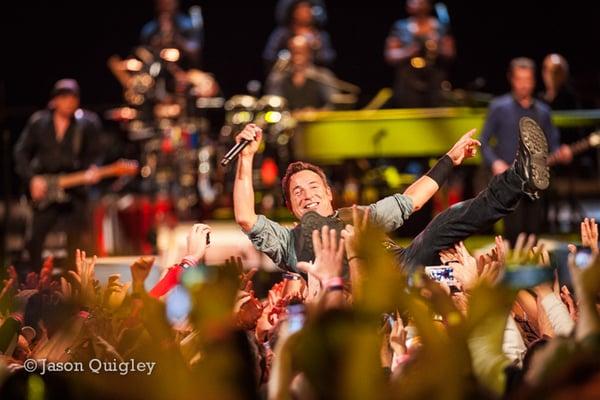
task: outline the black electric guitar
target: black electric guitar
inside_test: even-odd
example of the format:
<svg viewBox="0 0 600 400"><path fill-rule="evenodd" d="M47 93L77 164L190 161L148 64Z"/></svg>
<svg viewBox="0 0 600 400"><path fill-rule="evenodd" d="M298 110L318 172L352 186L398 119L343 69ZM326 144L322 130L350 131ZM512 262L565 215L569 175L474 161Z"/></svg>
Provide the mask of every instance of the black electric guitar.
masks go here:
<svg viewBox="0 0 600 400"><path fill-rule="evenodd" d="M36 209L42 209L46 208L52 204L59 203L63 203L69 201L69 195L64 190L79 186L88 185L87 170L70 173L50 175L40 175L46 182L47 186L47 190L45 195L42 199L34 200L33 204ZM120 160L109 165L98 167L97 172L100 180L111 177L128 176L136 175L138 172L138 162L131 160Z"/></svg>

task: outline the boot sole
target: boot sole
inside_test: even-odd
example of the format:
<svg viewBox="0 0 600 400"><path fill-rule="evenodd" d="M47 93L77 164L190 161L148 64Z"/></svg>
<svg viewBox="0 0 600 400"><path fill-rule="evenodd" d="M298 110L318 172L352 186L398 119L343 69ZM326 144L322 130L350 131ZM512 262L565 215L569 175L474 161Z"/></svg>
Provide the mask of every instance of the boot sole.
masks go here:
<svg viewBox="0 0 600 400"><path fill-rule="evenodd" d="M544 190L548 188L550 181L550 177L549 168L547 164L548 150L548 144L544 133L537 123L529 117L524 117L519 120L520 130L520 136L521 140L524 145L529 157L530 163L529 167L530 171L530 182L537 190Z"/></svg>

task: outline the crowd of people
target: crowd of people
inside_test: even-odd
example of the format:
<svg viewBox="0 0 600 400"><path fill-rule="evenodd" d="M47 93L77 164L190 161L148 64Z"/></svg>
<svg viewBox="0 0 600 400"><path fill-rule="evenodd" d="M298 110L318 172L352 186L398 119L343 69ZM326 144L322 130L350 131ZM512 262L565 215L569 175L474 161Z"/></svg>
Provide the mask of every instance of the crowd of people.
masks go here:
<svg viewBox="0 0 600 400"><path fill-rule="evenodd" d="M219 266L203 264L211 230L207 224L195 224L188 233L186 254L150 289L144 284L154 264L154 257L140 257L130 266L131 281L112 276L101 285L94 275L96 259L77 249L73 269L62 275L53 275L53 259L48 257L39 270L21 278L11 266L0 294L0 397L27 398L36 392L39 398L194 398L225 399L258 398L278 399L397 398L594 398L598 395L600 315L597 301L600 288L600 265L597 223L587 217L581 224L581 246L569 245L568 278L558 276L557 258L534 236L520 235L511 251L501 236L487 249L472 256L462 240L510 212L525 198L536 199L549 184L546 137L534 120L521 119L516 161L475 198L456 205L438 215L405 250L394 244L384 233L402 224L438 190L455 167L476 153L480 143L468 131L427 174L403 192L366 206L334 210L328 181L321 168L304 162L291 163L281 185L288 207L300 222L295 228L286 228L253 211L252 159L262 140L262 130L251 123L236 138L251 141L239 156L233 196L236 221L254 244L284 270L283 278L261 296L254 288L256 270L246 270L241 259L232 257ZM183 289L189 298L190 308L176 320L169 318L168 296Z"/></svg>
<svg viewBox="0 0 600 400"><path fill-rule="evenodd" d="M550 183L550 162L571 163L572 148L560 144L559 133L550 121L550 107L571 107L576 103L568 85L568 65L561 55L552 54L543 61L544 92L535 100L535 64L528 58L514 58L509 67L510 93L493 101L479 141L472 130L464 134L432 168L404 190L367 205L335 208L333 189L323 168L306 162L292 161L280 181L286 207L297 220L293 227L282 225L255 210L256 155L264 145L263 130L252 122L236 133L235 142L247 141L236 161L232 198L235 221L256 249L270 258L281 271L281 280L267 287L241 258L229 257L219 266L204 263L212 228L197 222L188 233L186 251L180 262L163 270L157 284L146 282L156 264L153 256L141 256L130 265L130 279L116 274L101 283L95 275L96 256L88 257L90 229L80 218L87 199L84 189L69 190L60 172L79 174L82 187L102 180L97 166L103 163L93 139L99 129L98 117L79 108L80 89L76 81L64 78L55 84L48 109L33 114L15 148L16 168L34 204L33 229L26 246L28 255L22 267L9 267L0 291L0 399L159 399L168 398L245 399L523 399L599 398L600 392L600 258L598 227L594 218L585 218L580 225L581 245L569 244L566 262L560 256L560 250L535 237L544 219L539 204ZM329 108L340 87L349 87L329 70L336 55L324 26L327 16L323 1L279 1L278 26L269 38L263 57L269 72L265 91L288 99L290 109ZM434 17L428 0L407 0L408 18L395 22L386 41L384 59L396 69L393 104L400 107L434 107L442 104L447 65L455 58L455 46L443 8ZM481 149L491 178L474 198L457 203L435 216L407 247L401 247L387 235L402 226L437 193L458 166ZM165 48L178 48L185 68L199 68L202 62L203 26L199 8L182 15L175 0L158 0L157 17L143 28L141 42L162 58ZM42 258L43 239L59 219L66 223L69 255L66 268L58 268L53 257ZM508 230L483 249L468 249L464 241L503 218ZM176 91L186 92L191 75L178 68L174 74Z"/></svg>
<svg viewBox="0 0 600 400"><path fill-rule="evenodd" d="M94 275L95 258L87 258L85 252L77 252L75 269L59 279L52 275L52 259L46 259L39 274L32 272L22 282L12 267L1 291L0 361L0 395L6 399L29 398L25 395L36 389L42 398L193 398L226 399L257 398L282 399L395 398L596 398L598 391L600 317L597 305L600 277L597 224L587 219L581 223L582 242L593 254L589 265L576 266L574 253L569 258L572 289L548 277L518 282L507 278L512 271L552 272L551 258L544 246L522 235L511 252L499 236L490 251L474 258L461 242L441 252L441 259L455 271L453 283L436 282L419 272L408 276L396 268L394 259L380 246L384 236L368 223L369 216L353 209L353 223L339 232L326 226L312 233L315 262L298 262L299 275L286 276L260 299L253 290L252 271L245 271L240 259L230 259L221 267L200 264L210 227L197 223L189 234L187 254L152 290L146 292L144 283L155 260L141 257L131 265L131 281L123 282L117 276L100 286ZM192 307L185 322L171 324L159 295L166 293L180 283L191 296ZM31 359L36 360L37 370L31 373Z"/></svg>

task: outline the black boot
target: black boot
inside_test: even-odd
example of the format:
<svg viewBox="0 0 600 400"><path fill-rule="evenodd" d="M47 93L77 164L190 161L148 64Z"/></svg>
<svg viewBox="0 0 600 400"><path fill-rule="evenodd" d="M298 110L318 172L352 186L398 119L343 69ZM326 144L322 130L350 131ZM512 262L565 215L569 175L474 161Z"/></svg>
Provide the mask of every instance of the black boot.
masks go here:
<svg viewBox="0 0 600 400"><path fill-rule="evenodd" d="M519 145L514 164L515 171L521 178L523 182L522 189L533 201L539 198L539 192L548 188L550 181L549 167L547 163L548 153L548 146L545 134L536 122L532 119L528 117L522 117L519 122L520 130L519 141Z"/></svg>

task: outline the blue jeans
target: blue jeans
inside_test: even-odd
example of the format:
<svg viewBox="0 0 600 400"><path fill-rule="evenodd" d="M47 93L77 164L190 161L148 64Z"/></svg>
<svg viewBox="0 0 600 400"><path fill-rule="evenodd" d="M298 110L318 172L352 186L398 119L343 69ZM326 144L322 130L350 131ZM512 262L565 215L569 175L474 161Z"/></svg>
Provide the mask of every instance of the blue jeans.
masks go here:
<svg viewBox="0 0 600 400"><path fill-rule="evenodd" d="M487 188L471 199L455 204L436 216L427 226L411 243L406 249L399 249L396 253L399 262L411 271L420 266L439 265L439 251L451 247L456 243L476 233L493 225L496 221L514 211L520 201L526 194L522 191L523 181L515 171L513 166L503 174L493 177Z"/></svg>

